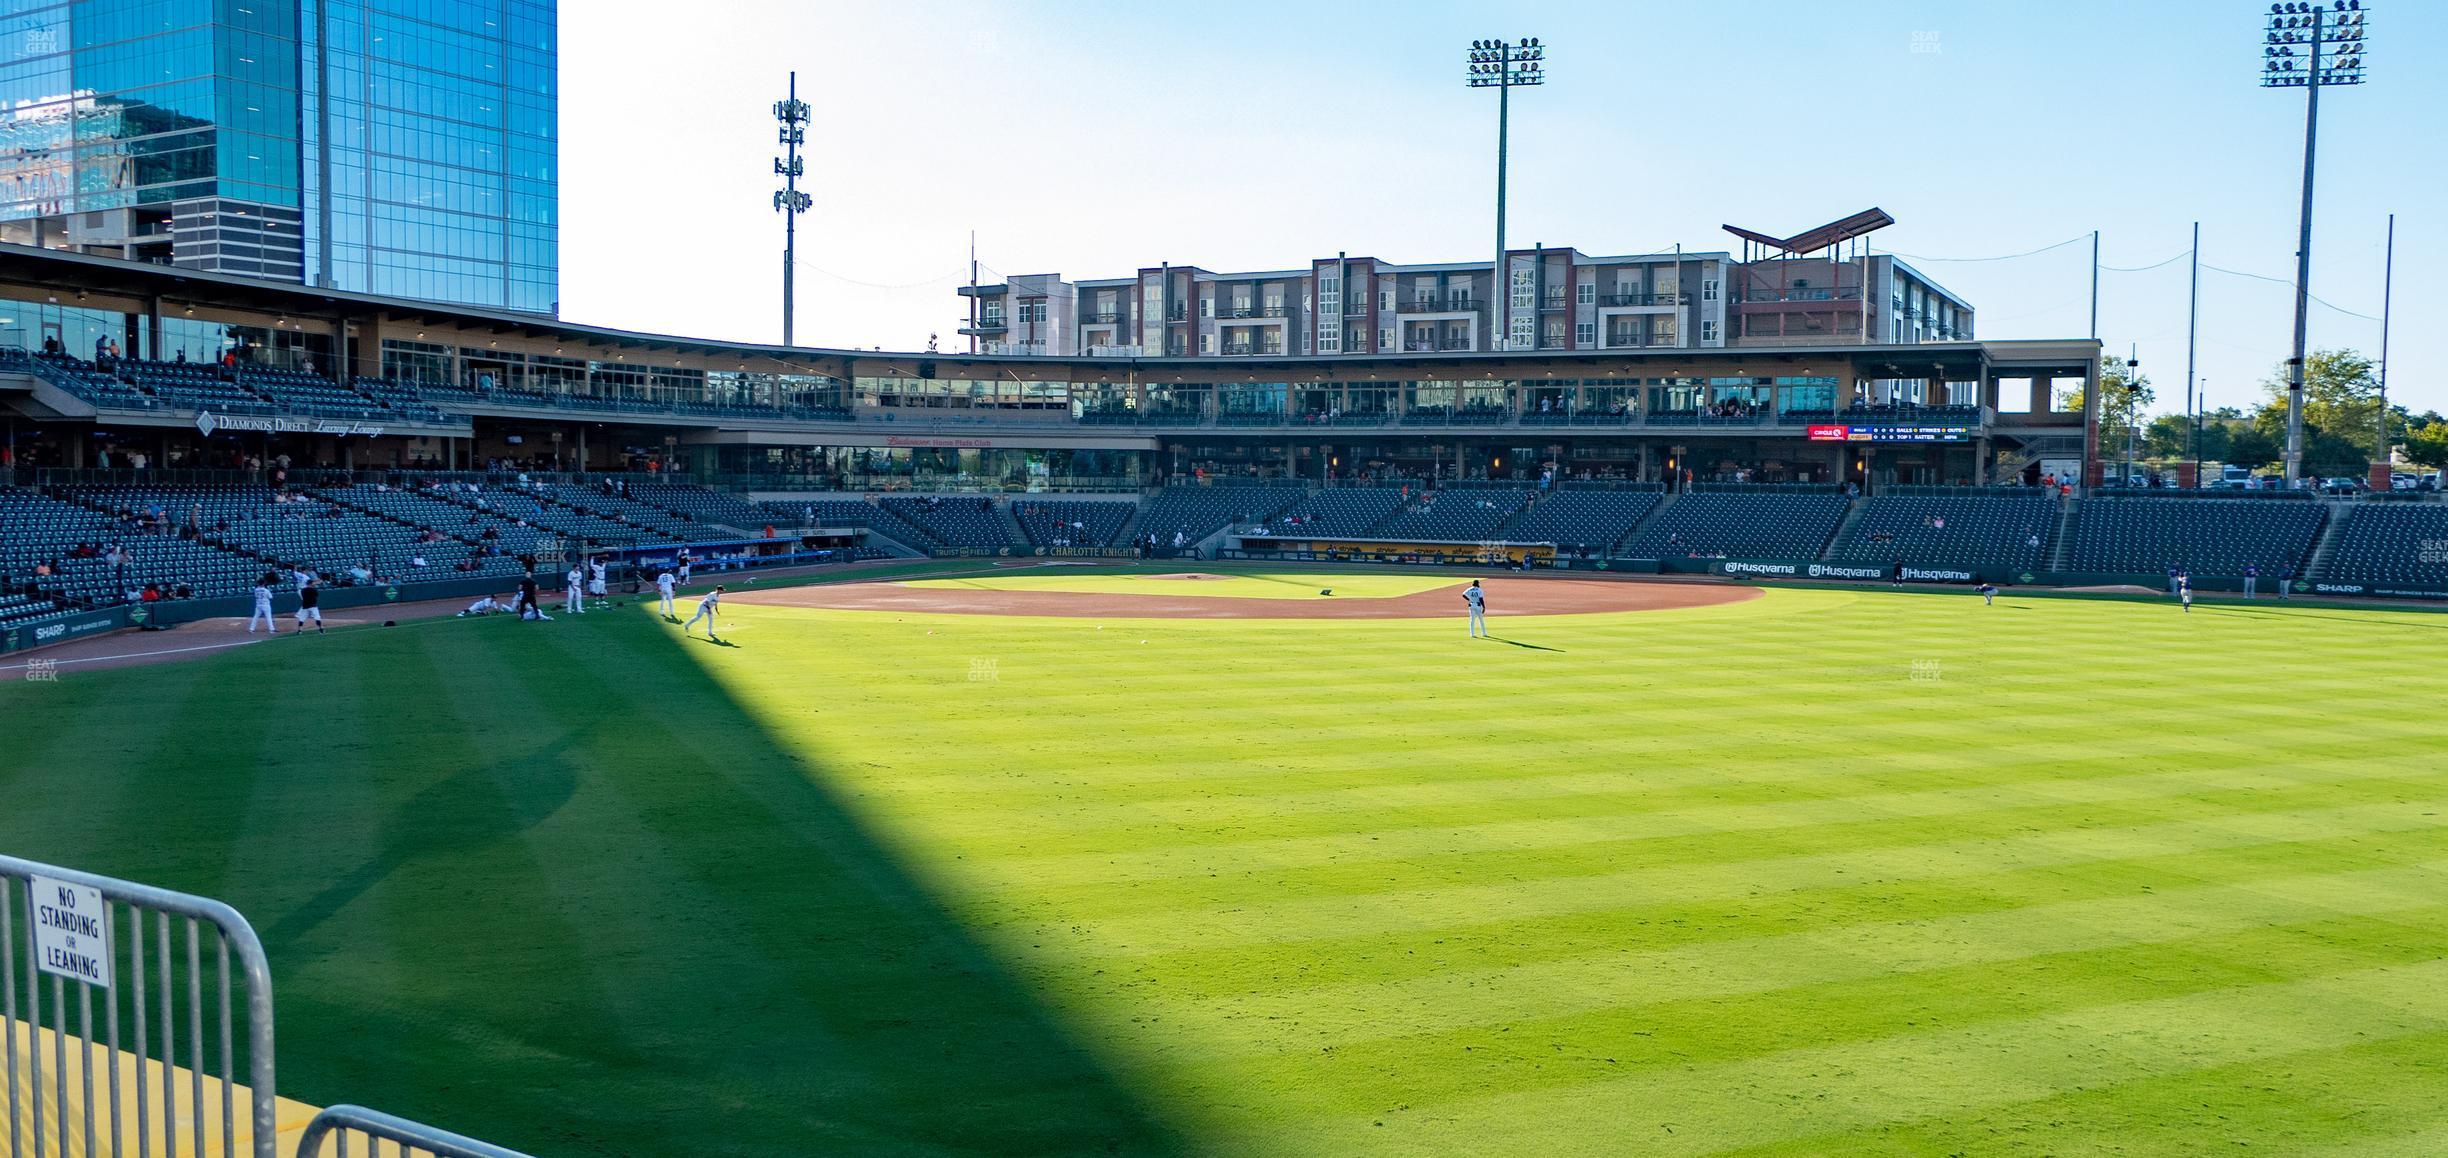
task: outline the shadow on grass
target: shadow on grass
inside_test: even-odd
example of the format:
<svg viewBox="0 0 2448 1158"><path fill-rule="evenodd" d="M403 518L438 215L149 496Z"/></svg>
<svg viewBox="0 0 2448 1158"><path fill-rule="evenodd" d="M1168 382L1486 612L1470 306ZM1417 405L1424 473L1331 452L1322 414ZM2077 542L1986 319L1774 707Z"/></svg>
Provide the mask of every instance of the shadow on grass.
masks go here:
<svg viewBox="0 0 2448 1158"><path fill-rule="evenodd" d="M2385 620L2328 613L2305 604L2290 605L2282 600L2268 607L2223 602L2206 605L2222 612L2240 614L2264 618L2305 619L2323 619L2366 626L2383 626L2394 628L2403 625L2448 630L2448 617L2422 614L2429 608L2409 607L2372 607L2371 611L2409 611L2417 614L2395 617Z"/></svg>
<svg viewBox="0 0 2448 1158"><path fill-rule="evenodd" d="M1545 646L1491 635L1484 637L1495 642L1507 644L1518 648L1563 654L1563 649Z"/></svg>
<svg viewBox="0 0 2448 1158"><path fill-rule="evenodd" d="M92 756L90 807L34 852L230 900L262 930L276 981L282 1092L315 1102L358 1101L535 1153L615 1155L991 1155L1183 1153L1187 1141L1041 998L1018 964L987 945L934 888L937 872L873 828L803 743L771 732L648 614L551 632L436 631L361 635L348 647L195 666L215 677L181 682L173 668L94 673L85 707L42 724L42 742ZM309 730L265 686L274 679L315 687L329 700ZM153 713L180 745L121 746L130 707ZM998 920L991 898L970 898L965 911Z"/></svg>

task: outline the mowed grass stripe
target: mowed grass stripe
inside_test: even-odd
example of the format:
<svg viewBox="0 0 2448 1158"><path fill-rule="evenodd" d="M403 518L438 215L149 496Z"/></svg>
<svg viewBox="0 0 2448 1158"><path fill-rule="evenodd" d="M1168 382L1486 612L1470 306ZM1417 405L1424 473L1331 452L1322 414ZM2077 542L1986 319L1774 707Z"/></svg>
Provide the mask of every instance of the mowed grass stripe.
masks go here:
<svg viewBox="0 0 2448 1158"><path fill-rule="evenodd" d="M1501 1135L1508 1149L1546 1153L1619 1153L1630 1138L1647 1154L1691 1155L1920 1118L1966 1114L2171 1074L2287 1058L2448 1031L2448 961L2366 969L2307 980L2060 1011L2011 1023L1892 1037L1726 1062L1647 1070L1623 1079L1442 1101L1402 1112L1300 1118L1301 1129L1283 1134L1286 1145L1356 1154L1424 1153ZM1593 1119L1610 1123L1604 1140L1586 1128Z"/></svg>
<svg viewBox="0 0 2448 1158"><path fill-rule="evenodd" d="M1414 806L1290 815L1277 824L1252 815L1209 821L1187 816L1127 828L1091 827L1083 832L1049 824L1015 834L1019 818L965 809L980 831L967 847L968 855L1027 858L1117 856L1162 840L1177 850L1206 847L1228 855L1263 857L1267 847L1313 840L1395 839L1529 828L1559 820L1597 832L1644 834L1651 837L1730 836L1799 828L1970 820L1997 814L2039 825L2063 822L2107 824L2195 814L2215 807L2266 810L2427 788L2421 773L2401 767L2390 752L2372 758L2305 761L2282 770L2246 769L2151 773L1856 796L1806 796L1767 802L1656 808L1645 795L1585 793L1567 800L1495 801L1475 805L1441 800Z"/></svg>
<svg viewBox="0 0 2448 1158"><path fill-rule="evenodd" d="M1222 1021L1203 1048L1220 1052L1274 1049L1287 1038L1321 1048L1351 1038L1472 1026L1510 1018L1558 1017L1672 999L1744 996L1807 985L1936 970L1974 963L2147 944L2341 915L2386 919L2437 908L2438 889L2448 882L2448 860L2420 865L2154 891L2150 894L2003 907L1939 917L1874 920L1855 912L1843 923L1788 933L1689 938L1650 946L1636 941L1574 957L1485 966L1461 937L1424 950L1445 969L1413 976L1304 983L1297 960L1275 962L1272 975L1211 964L1203 986L1178 962L1099 962L1104 972L1146 980L1133 1016L1180 1018L1199 1014ZM1378 946L1390 956L1419 949Z"/></svg>
<svg viewBox="0 0 2448 1158"><path fill-rule="evenodd" d="M1933 842L1927 832L1898 826L1898 843L1844 850L1776 855L1746 841L1715 845L1731 859L1651 858L1637 838L1489 852L1454 851L1398 860L1341 861L1295 869L1236 861L1165 890L1171 899L1156 899L1139 889L1115 890L1110 881L1037 879L1036 896L1069 916L1093 915L1102 923L1141 916L1180 919L1186 895L1201 912L1219 909L1268 916L1292 881L1313 901L1360 900L1399 907L1426 896L1462 915L1486 905L1525 901L1522 890L1586 889L1599 904L1575 904L1574 910L1667 900L1701 901L1822 888L1845 877L1888 885L2080 866L2087 871L2112 864L2184 875L2183 855L2232 848L2286 855L2352 858L2366 837L2403 834L2389 849L2436 848L2438 834L2448 830L2448 799L2391 800L2385 802L2038 834ZM1032 876L991 861L975 871L1006 876L1005 885L1018 885ZM1550 913L1532 906L1518 911L1527 918Z"/></svg>
<svg viewBox="0 0 2448 1158"><path fill-rule="evenodd" d="M2448 1129L2423 1129L2431 1115L2415 1107L2448 1103L2448 1068L2437 1063L2448 1051L2448 1033L2435 1030L2333 1049L2296 1051L2269 1058L2148 1077L1955 1116L1935 1116L1731 1151L1746 1158L1806 1158L1839 1153L1981 1153L2008 1149L2052 1154L2262 1152L2360 1158L2428 1158L2448 1152ZM2390 1090L2372 1089L2374 1072L2392 1074Z"/></svg>
<svg viewBox="0 0 2448 1158"><path fill-rule="evenodd" d="M1404 1095L1419 1105L1475 1096L1492 1087L1553 1088L1633 1077L1645 1069L1674 1069L1935 1031L1972 1029L2077 1009L2294 981L2383 966L2411 966L2448 957L2448 937L2437 927L2411 927L2382 919L2342 918L2245 929L2225 934L2019 958L1763 991L1739 1003L1712 997L1669 999L1547 1017L1502 1017L1463 1027L1340 1039L1315 1047L1339 1068L1363 1072L1406 1071ZM1269 1052L1216 1058L1185 1043L1151 1042L1149 1065L1162 1081L1229 1088L1269 1083L1280 1069ZM1312 1082L1276 1094L1309 1113L1350 1113L1377 1109L1371 1089ZM1286 1035L1285 1048L1312 1048L1309 1035ZM2448 910L2435 907L2403 914L2434 921Z"/></svg>

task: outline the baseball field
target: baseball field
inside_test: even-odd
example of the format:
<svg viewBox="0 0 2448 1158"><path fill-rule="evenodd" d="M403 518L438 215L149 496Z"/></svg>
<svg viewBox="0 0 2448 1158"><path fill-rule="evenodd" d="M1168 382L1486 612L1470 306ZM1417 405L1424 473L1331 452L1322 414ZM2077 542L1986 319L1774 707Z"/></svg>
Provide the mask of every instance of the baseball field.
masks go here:
<svg viewBox="0 0 2448 1158"><path fill-rule="evenodd" d="M2448 730L2438 714L2448 615L2303 604L2204 604L1851 589L1774 589L1632 610L1536 613L1535 580L1494 580L1490 640L1467 640L1451 576L1244 572L1200 578L1073 572L883 585L731 593L718 646L634 605L547 624L443 619L250 645L209 658L0 686L0 851L227 899L261 930L277 980L282 1093L314 1103L355 1100L544 1155L565 1154L2435 1154L2448 1151ZM1146 615L1194 599L1235 613Z"/></svg>

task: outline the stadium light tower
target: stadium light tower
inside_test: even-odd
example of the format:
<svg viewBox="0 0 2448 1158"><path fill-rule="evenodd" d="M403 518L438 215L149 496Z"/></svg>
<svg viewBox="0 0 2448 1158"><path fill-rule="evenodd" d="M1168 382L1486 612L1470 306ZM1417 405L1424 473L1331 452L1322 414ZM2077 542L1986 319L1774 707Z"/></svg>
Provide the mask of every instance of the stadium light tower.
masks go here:
<svg viewBox="0 0 2448 1158"><path fill-rule="evenodd" d="M1507 148L1510 88L1543 84L1543 47L1537 38L1524 38L1510 44L1500 39L1474 40L1469 54L1468 85L1475 88L1496 87L1500 94L1499 130L1497 148L1496 250L1492 291L1497 303L1493 348L1505 349L1510 347L1508 265L1505 236Z"/></svg>
<svg viewBox="0 0 2448 1158"><path fill-rule="evenodd" d="M785 186L772 195L773 207L784 215L786 235L782 274L782 345L793 345L795 241L796 218L810 207L813 198L797 189L797 181L805 170L799 151L804 142L804 127L810 117L810 106L796 98L796 73L792 71L786 99L773 105L773 115L780 125L779 141L786 155L773 161L774 173L783 177Z"/></svg>
<svg viewBox="0 0 2448 1158"><path fill-rule="evenodd" d="M2308 91L2291 355L2288 364L2288 425L2284 476L2290 490L2297 484L2301 471L2312 221L2319 91L2325 86L2362 84L2366 12L2360 0L2337 0L2328 4L2294 0L2270 4L2265 33L2263 88L2301 87Z"/></svg>

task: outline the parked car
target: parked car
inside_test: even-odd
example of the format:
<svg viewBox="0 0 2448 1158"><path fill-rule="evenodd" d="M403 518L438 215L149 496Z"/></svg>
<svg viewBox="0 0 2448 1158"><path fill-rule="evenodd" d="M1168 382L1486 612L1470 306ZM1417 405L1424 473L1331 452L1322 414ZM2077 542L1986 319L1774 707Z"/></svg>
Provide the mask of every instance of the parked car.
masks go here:
<svg viewBox="0 0 2448 1158"><path fill-rule="evenodd" d="M2334 476L2320 480L2321 493L2333 495L2349 495L2361 492L2365 487L2365 481L2350 477Z"/></svg>

